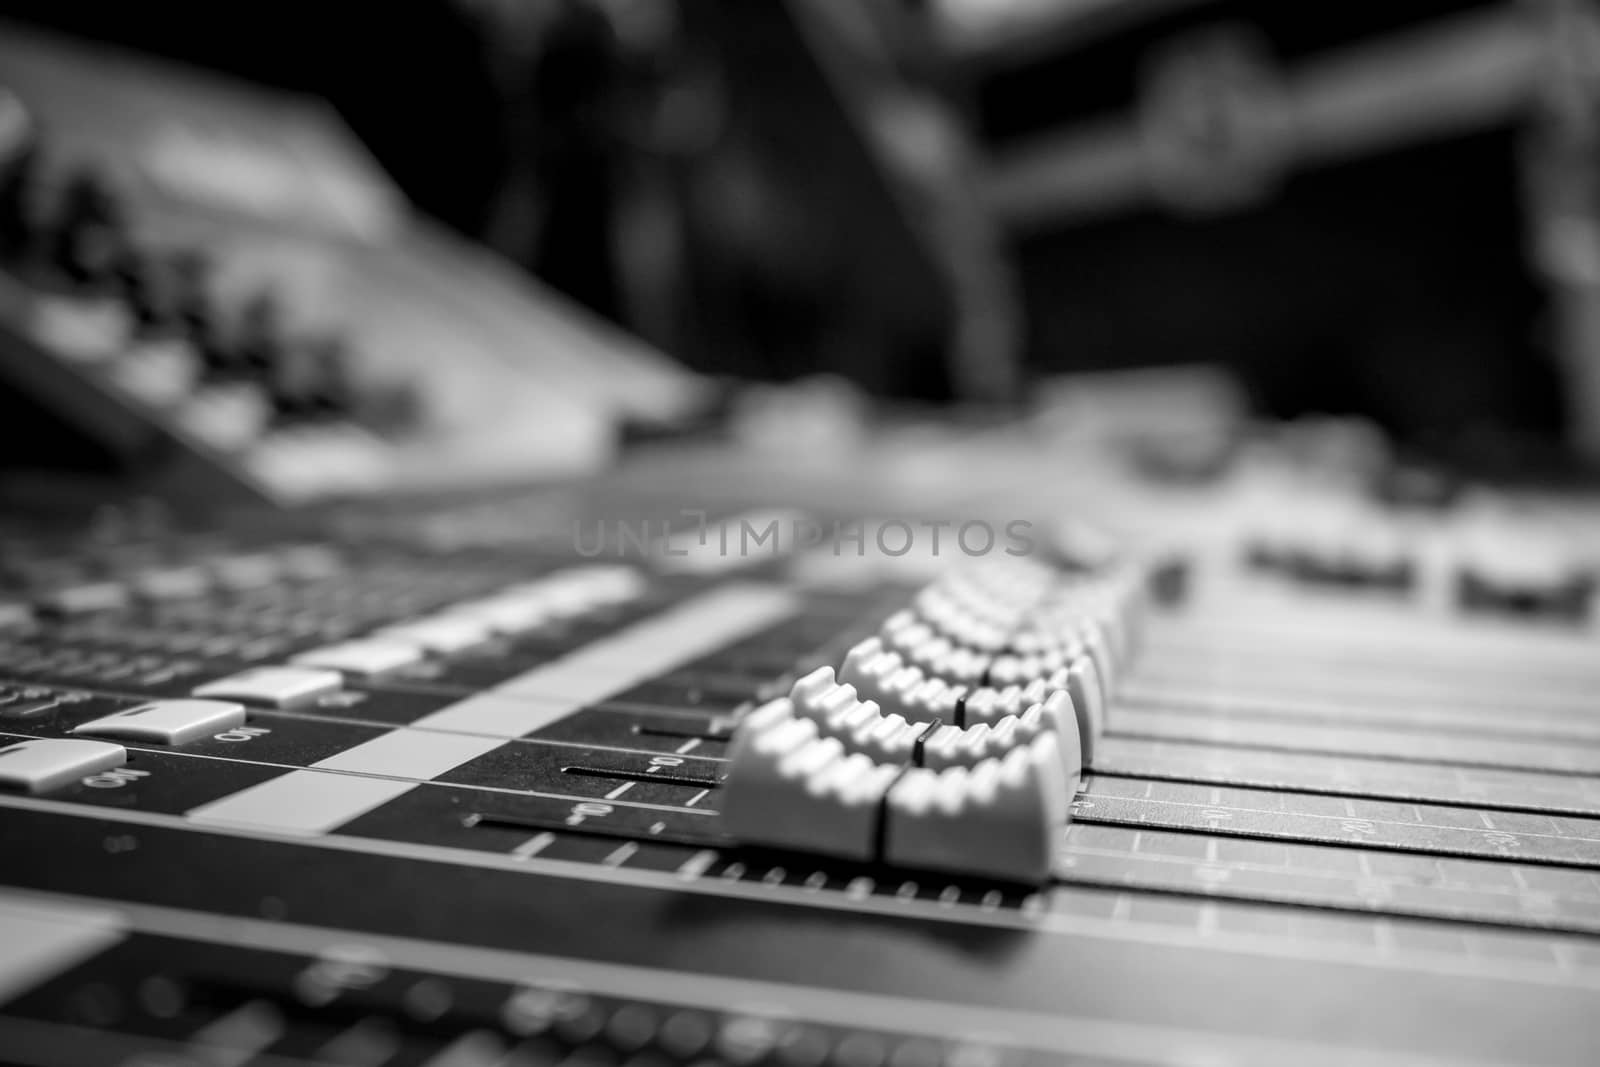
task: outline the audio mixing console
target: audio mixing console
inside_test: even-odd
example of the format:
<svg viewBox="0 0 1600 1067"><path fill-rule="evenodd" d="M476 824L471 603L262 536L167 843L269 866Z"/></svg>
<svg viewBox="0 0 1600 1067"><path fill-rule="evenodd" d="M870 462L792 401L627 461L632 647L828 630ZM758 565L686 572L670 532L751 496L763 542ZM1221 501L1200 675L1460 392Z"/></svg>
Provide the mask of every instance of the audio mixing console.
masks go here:
<svg viewBox="0 0 1600 1067"><path fill-rule="evenodd" d="M1021 1067L1033 1064L1600 1064L1600 634L1593 616L1600 511L1576 499L1484 497L1377 462L1369 439L1245 433L1229 388L1074 382L1035 419L999 424L975 412L920 426L817 389L734 403L731 448L659 441L595 480L477 497L505 479L590 469L618 443L622 417L661 432L703 408L706 385L578 316L417 220L323 110L4 28L0 49L0 377L22 397L0 419L41 477L0 483L0 1066L172 1067L756 1064L777 1067ZM40 490L103 507L85 522L15 512ZM102 466L119 477L75 495L60 470ZM229 516L212 511L294 501L303 511ZM71 426L93 456L58 456ZM181 522L142 505L146 493L183 509ZM709 512L722 520L687 532L669 523Z"/></svg>
<svg viewBox="0 0 1600 1067"><path fill-rule="evenodd" d="M137 514L79 529L10 522L0 558L0 1060L25 1064L761 1063L853 1067L1051 1063L1593 1063L1600 1052L1600 675L1577 512L1541 525L1345 509L1342 525L1302 500L1228 529L1196 520L1180 553L1133 534L1085 554L1082 536L1042 538L1034 556L939 559L800 545L690 561L664 551L589 558L526 538L525 517L573 506L569 491L420 514L307 518L184 531Z"/></svg>

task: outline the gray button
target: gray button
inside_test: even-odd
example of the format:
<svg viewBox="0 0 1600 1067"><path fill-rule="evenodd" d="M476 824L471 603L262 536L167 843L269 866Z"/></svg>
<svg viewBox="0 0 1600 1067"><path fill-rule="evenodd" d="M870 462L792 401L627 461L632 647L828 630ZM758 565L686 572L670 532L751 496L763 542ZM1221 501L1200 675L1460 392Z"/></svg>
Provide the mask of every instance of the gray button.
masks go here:
<svg viewBox="0 0 1600 1067"><path fill-rule="evenodd" d="M285 707L306 703L339 689L343 680L337 671L308 667L265 667L249 670L202 685L192 691L195 697L215 698L276 707Z"/></svg>
<svg viewBox="0 0 1600 1067"><path fill-rule="evenodd" d="M112 714L77 726L72 733L170 745L185 744L215 733L235 728L246 721L246 710L242 704L226 701L195 699L178 699L152 702Z"/></svg>
<svg viewBox="0 0 1600 1067"><path fill-rule="evenodd" d="M0 630L27 625L33 621L33 611L29 605L13 601L0 601Z"/></svg>
<svg viewBox="0 0 1600 1067"><path fill-rule="evenodd" d="M374 638L370 640L349 641L308 651L292 657L293 662L306 666L326 668L358 676L378 675L417 663L424 657L418 643L395 639Z"/></svg>
<svg viewBox="0 0 1600 1067"><path fill-rule="evenodd" d="M120 610L129 603L129 591L122 583L113 581L79 583L62 586L41 594L36 601L41 609L64 615L77 615L105 611Z"/></svg>
<svg viewBox="0 0 1600 1067"><path fill-rule="evenodd" d="M62 787L81 777L97 773L126 762L126 751L122 746L98 741L67 739L40 739L24 741L0 749L0 787L38 793Z"/></svg>

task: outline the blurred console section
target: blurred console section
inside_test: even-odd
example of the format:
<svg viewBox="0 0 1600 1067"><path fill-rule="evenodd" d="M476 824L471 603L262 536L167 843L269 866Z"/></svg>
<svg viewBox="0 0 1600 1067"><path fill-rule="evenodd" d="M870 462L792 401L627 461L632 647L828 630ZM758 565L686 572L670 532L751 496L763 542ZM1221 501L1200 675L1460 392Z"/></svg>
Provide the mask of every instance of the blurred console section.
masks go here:
<svg viewBox="0 0 1600 1067"><path fill-rule="evenodd" d="M173 494L282 502L399 489L495 482L593 468L610 456L623 423L670 424L698 404L702 388L691 374L419 216L325 107L313 100L265 92L8 27L0 35L0 376L18 412L46 413L89 442L101 468ZM25 458L57 478L49 448Z"/></svg>

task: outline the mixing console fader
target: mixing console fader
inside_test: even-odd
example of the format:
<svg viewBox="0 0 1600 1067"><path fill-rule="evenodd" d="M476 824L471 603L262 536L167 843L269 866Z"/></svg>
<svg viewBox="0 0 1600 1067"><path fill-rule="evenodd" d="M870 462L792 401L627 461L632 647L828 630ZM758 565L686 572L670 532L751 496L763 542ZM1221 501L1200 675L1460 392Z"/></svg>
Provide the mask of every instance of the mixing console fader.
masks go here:
<svg viewBox="0 0 1600 1067"><path fill-rule="evenodd" d="M1025 1064L1600 1063L1600 679L1587 513L1497 516L1215 505L1176 532L1165 511L1105 508L1115 538L1088 554L1073 536L1040 536L1035 553L915 559L806 543L688 565L672 551L583 553L517 535L541 496L468 507L177 528L144 514L80 527L7 520L0 542L0 1062L35 1065L770 1064L792 1067L1006 1067Z"/></svg>

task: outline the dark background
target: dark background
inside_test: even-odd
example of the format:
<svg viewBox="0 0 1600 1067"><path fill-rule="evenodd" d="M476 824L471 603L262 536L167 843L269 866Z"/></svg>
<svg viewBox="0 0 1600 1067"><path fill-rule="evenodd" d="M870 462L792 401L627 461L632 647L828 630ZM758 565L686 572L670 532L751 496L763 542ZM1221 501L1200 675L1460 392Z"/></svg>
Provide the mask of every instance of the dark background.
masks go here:
<svg viewBox="0 0 1600 1067"><path fill-rule="evenodd" d="M500 248L579 300L636 328L702 371L778 379L834 370L880 393L942 400L955 394L941 340L951 329L949 287L900 226L851 125L777 4L687 0L680 33L662 55L619 62L603 27L576 25L563 55L535 60L509 84L481 23L449 3L223 5L164 1L117 5L69 0L0 0L1 14L327 98L421 209ZM1541 292L1526 263L1517 174L1518 129L1491 129L1290 177L1270 199L1203 219L1155 210L1005 236L1025 315L1021 359L1032 374L1175 362L1214 362L1235 368L1267 413L1364 412L1408 439L1449 443L1469 434L1554 438L1560 431L1560 386L1541 320ZM1368 5L1261 2L1194 4L1061 44L1026 62L966 70L906 41L904 76L965 124L978 152L1133 105L1141 56L1171 35L1216 22L1256 26L1283 66L1485 4L1424 0ZM621 292L614 248L619 175L642 173L668 192L683 231L674 277L661 280L668 319L640 323ZM687 69L714 72L727 118L713 146L677 156L633 135L650 97ZM496 204L520 165L554 220L531 246L496 231ZM730 160L753 164L761 217L740 231L732 207L714 194Z"/></svg>

